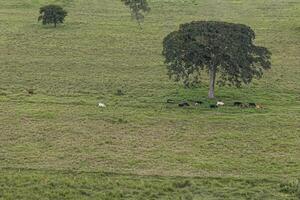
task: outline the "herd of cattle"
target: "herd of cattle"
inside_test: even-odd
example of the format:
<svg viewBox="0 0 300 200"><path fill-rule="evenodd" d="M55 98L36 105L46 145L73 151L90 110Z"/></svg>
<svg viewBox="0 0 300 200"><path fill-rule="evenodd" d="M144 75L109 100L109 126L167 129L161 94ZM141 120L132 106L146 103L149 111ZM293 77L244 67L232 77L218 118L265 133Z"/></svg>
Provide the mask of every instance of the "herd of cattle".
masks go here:
<svg viewBox="0 0 300 200"><path fill-rule="evenodd" d="M244 103L236 101L237 102L233 102L232 106L243 108L253 108L260 109L264 108L260 105L255 103ZM205 103L202 101L194 101L186 102L188 101L183 101L177 104L180 107L189 107L192 105L197 106ZM219 100L214 104L209 104L209 108L216 108L220 107L225 106L225 103L223 101ZM171 99L167 99L167 104L176 104L176 101ZM27 89L27 91L29 95L33 95L34 94L34 90L32 89ZM106 105L103 103L99 102L97 107L106 108ZM120 90L118 90L117 93L119 95L123 95L124 93Z"/></svg>
<svg viewBox="0 0 300 200"><path fill-rule="evenodd" d="M232 106L238 107L241 108L252 108L261 109L262 107L261 105L254 103L245 103L237 101L235 102L233 102ZM188 107L192 105L197 106L205 103L202 101L194 101L186 102L188 101L183 101L177 104L179 105L177 106L182 107ZM209 108L216 108L220 107L225 106L225 104L224 102L219 100L214 104L209 104ZM169 99L167 100L167 104L176 104L175 100Z"/></svg>

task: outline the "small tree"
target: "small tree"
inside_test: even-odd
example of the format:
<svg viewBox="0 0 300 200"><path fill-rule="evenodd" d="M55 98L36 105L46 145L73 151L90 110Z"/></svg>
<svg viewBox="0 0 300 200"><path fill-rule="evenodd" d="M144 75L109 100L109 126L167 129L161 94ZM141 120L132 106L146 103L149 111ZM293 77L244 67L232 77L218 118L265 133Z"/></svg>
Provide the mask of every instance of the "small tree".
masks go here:
<svg viewBox="0 0 300 200"><path fill-rule="evenodd" d="M231 86L241 87L242 83L247 84L251 82L253 78L262 78L263 71L271 68L270 58L271 54L267 48L254 45L255 33L251 28L245 25L213 21L198 21L181 25L178 31L175 31L166 36L163 42L163 54L165 57L165 62L168 67L168 75L176 81L182 81L186 86L190 86L200 82L200 71L208 71L210 81L208 98L215 98L214 90L216 79L219 78L217 84L222 85L227 84Z"/></svg>
<svg viewBox="0 0 300 200"><path fill-rule="evenodd" d="M125 6L128 6L131 12L132 18L136 20L139 26L141 27L141 22L143 22L144 18L144 13L146 13L150 11L151 10L148 4L147 0L122 0L120 1L124 2Z"/></svg>
<svg viewBox="0 0 300 200"><path fill-rule="evenodd" d="M54 24L54 28L55 27L60 23L63 23L65 18L67 15L67 11L66 11L61 7L57 5L46 5L48 6L41 7L40 10L40 16L38 17L38 21L42 21L43 25L50 24Z"/></svg>

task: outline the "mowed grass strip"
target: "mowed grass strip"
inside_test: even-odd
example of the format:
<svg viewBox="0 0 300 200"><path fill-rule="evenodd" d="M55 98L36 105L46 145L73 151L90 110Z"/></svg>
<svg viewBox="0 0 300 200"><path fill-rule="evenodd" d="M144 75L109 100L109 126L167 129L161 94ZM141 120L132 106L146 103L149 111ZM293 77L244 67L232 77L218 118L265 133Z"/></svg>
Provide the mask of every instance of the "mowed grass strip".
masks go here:
<svg viewBox="0 0 300 200"><path fill-rule="evenodd" d="M17 199L99 199L169 199L244 199L295 200L300 198L299 180L293 179L282 182L263 179L246 179L224 178L200 178L180 177L142 176L105 173L89 173L62 171L15 170L5 169L0 174L0 199L10 200Z"/></svg>
<svg viewBox="0 0 300 200"><path fill-rule="evenodd" d="M153 11L147 15L142 31L131 18L127 8L117 1L103 0L76 0L68 1L18 0L12 1L0 0L0 162L1 172L6 178L2 180L2 187L7 186L4 180L10 180L10 189L2 192L4 199L16 198L15 194L22 194L26 190L30 194L36 193L27 187L26 183L39 185L43 179L59 179L57 186L66 184L74 177L78 183L88 178L92 197L109 197L109 190L98 195L102 189L93 189L102 176L101 172L142 175L138 176L105 174L106 179L121 180L132 179L132 185L139 185L142 181L149 182L153 199L192 196L201 199L235 198L274 199L295 198L294 192L282 193L279 185L291 180L298 180L300 165L300 83L299 17L300 3L296 1L259 1L234 0L214 1L210 0L188 1L149 1ZM205 81L199 88L186 89L168 79L161 54L163 37L170 32L177 29L178 25L193 20L219 20L250 25L257 33L257 44L268 47L273 53L271 70L262 79L240 89L224 87L217 89L217 98L225 101L225 107L214 110L208 109L211 102L206 99L208 89ZM55 29L50 26L44 27L37 22L38 8L47 3L55 3L65 6L69 13L65 24ZM172 194L166 191L164 195L158 195L161 184L172 185L174 180L170 176L188 177L189 181L198 183L188 190L188 196L184 196L185 191ZM205 104L184 109L165 103L170 98L178 102L185 100L202 100ZM262 103L264 110L242 109L231 106L236 101ZM100 172L92 177L88 174L59 173L50 170L66 170ZM133 199L147 197L146 186L127 196ZM127 190L125 180L120 186L112 184L112 193L118 195ZM80 186L74 185L61 190L73 190L65 197L72 199ZM251 190L247 179L258 180L254 185L261 191ZM98 102L106 103L107 109L101 109L96 106ZM17 173L14 168L36 169ZM51 185L47 182L36 190L43 190ZM234 190L244 190L243 194L235 194ZM204 191L204 196L198 195L197 190ZM116 95L120 88L125 95ZM19 193L12 193L13 188L18 188ZM36 199L45 194L40 191ZM192 177L203 177L199 181ZM221 177L225 179L217 179L209 177ZM30 95L27 90L34 90ZM48 195L52 196L50 187ZM184 182L186 178L178 178Z"/></svg>

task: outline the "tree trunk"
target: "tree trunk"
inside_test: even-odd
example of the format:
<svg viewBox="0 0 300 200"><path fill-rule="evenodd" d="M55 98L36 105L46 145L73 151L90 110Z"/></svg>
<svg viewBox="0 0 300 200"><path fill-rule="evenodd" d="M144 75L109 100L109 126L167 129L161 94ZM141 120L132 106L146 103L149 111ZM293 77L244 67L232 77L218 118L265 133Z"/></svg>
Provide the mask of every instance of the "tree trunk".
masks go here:
<svg viewBox="0 0 300 200"><path fill-rule="evenodd" d="M216 71L216 67L212 67L209 72L210 78L209 90L208 97L210 99L214 99L215 97L215 87Z"/></svg>
<svg viewBox="0 0 300 200"><path fill-rule="evenodd" d="M54 23L54 27L56 28L57 27L57 23L55 21Z"/></svg>

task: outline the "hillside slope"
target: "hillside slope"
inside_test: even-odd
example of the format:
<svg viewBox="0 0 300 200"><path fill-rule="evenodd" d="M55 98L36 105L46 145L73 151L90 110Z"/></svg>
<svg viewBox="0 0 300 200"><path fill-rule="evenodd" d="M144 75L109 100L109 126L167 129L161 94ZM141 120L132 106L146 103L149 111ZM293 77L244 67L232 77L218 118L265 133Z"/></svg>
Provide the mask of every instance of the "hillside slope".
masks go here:
<svg viewBox="0 0 300 200"><path fill-rule="evenodd" d="M188 198L201 199L296 199L300 194L299 178L300 170L300 20L300 2L293 0L221 0L148 0L152 10L147 16L142 30L131 19L127 8L117 1L107 0L13 0L0 0L0 175L0 199L39 199L43 198L84 199L122 199L142 199L148 197L154 199ZM250 25L257 34L256 43L267 47L272 51L272 70L268 71L262 79L240 89L226 87L217 89L217 97L225 102L226 107L215 110L208 109L206 82L200 88L186 89L168 79L161 54L163 36L178 28L179 24L194 20L219 20ZM66 23L55 29L50 26L44 27L37 22L38 9L47 2L57 3L64 6L69 12ZM184 109L165 104L168 98L178 100L204 100L206 105ZM243 109L230 106L236 100L246 102L255 102L264 105L263 110ZM98 102L106 103L107 109L101 109L96 106ZM124 91L125 95L116 95L118 89ZM35 93L31 96L27 91L32 89Z"/></svg>

